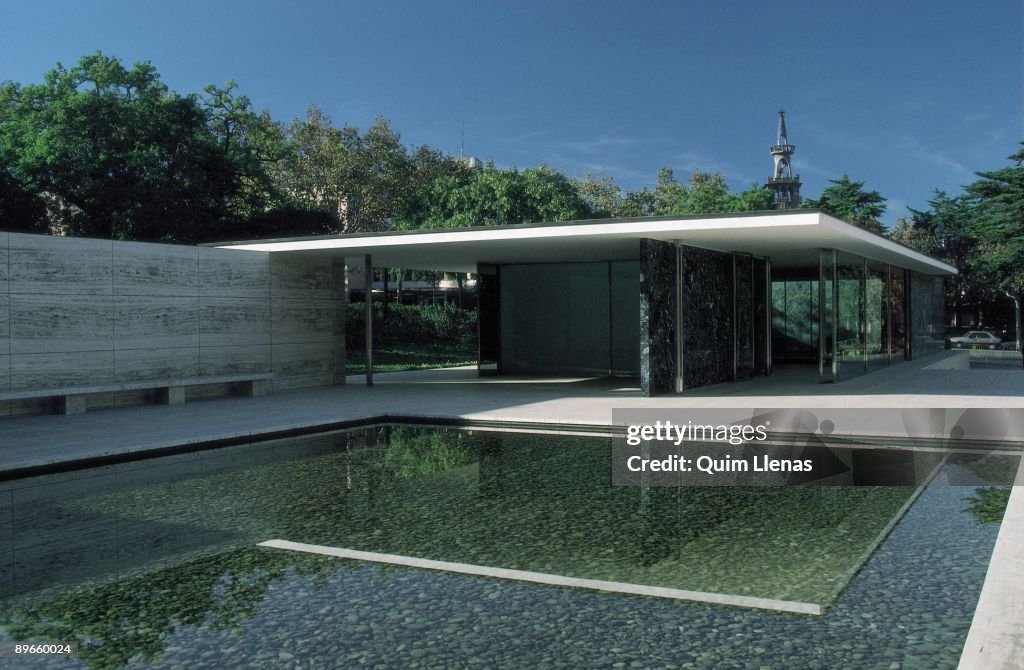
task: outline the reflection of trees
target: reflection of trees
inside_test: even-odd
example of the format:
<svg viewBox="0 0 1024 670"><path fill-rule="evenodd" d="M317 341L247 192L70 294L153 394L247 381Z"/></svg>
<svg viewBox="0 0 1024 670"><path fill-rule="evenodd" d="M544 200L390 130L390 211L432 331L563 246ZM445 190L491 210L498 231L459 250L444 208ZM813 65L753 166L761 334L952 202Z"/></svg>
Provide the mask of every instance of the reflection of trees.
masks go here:
<svg viewBox="0 0 1024 670"><path fill-rule="evenodd" d="M1011 489L1007 487L989 487L985 488L977 488L974 495L964 498L969 503L968 510L979 523L1000 523L1008 503Z"/></svg>
<svg viewBox="0 0 1024 670"><path fill-rule="evenodd" d="M384 462L398 478L410 478L443 472L470 464L476 460L476 454L466 434L459 432L446 432L435 429L427 430L395 427L390 430L390 435L384 454Z"/></svg>
<svg viewBox="0 0 1024 670"><path fill-rule="evenodd" d="M297 556L293 553L253 548L247 548L194 560L136 577L111 583L92 589L79 588L53 600L31 601L7 611L0 620L14 640L55 641L78 641L79 657L91 667L103 669L121 667L133 658L155 659L164 651L167 638L184 626L203 626L216 630L230 629L256 614L270 585L286 577L289 572L303 576L320 577L344 564L327 557Z"/></svg>

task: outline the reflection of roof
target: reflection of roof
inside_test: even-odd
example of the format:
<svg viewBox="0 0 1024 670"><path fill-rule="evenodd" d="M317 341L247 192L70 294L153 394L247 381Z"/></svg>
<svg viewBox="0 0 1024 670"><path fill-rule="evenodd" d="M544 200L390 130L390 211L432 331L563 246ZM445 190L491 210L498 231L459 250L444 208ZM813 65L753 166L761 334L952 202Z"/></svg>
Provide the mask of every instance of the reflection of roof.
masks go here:
<svg viewBox="0 0 1024 670"><path fill-rule="evenodd" d="M473 272L478 262L491 264L639 259L640 240L646 238L680 242L693 246L772 257L773 262L783 266L817 266L817 249L837 249L875 260L931 274L951 275L957 272L952 267L892 241L813 209L767 212L590 220L586 221L425 230L230 242L213 245L217 247L275 252L300 252L344 256L372 255L376 266Z"/></svg>

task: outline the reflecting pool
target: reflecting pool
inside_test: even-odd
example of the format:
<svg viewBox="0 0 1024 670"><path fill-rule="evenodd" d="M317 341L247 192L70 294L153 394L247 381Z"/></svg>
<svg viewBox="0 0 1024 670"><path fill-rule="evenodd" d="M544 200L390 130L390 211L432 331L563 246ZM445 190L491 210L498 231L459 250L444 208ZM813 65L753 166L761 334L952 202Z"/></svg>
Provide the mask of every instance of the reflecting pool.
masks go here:
<svg viewBox="0 0 1024 670"><path fill-rule="evenodd" d="M612 486L610 438L381 426L113 465L0 483L0 640L77 641L77 659L0 659L0 667L122 668L443 667L954 668L969 628L1018 459L1010 456L951 454L927 487L835 486L652 488ZM354 561L255 546L270 538L367 551L586 578L815 604L823 613L815 616L551 586Z"/></svg>

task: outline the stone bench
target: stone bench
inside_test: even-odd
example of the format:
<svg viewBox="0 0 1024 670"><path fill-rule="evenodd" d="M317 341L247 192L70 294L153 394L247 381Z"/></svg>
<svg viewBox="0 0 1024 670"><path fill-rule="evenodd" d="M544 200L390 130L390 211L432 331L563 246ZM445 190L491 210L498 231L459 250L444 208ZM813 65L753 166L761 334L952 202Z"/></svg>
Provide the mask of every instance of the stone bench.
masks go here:
<svg viewBox="0 0 1024 670"><path fill-rule="evenodd" d="M158 380L104 383L54 388L25 389L0 391L0 401L45 398L51 397L57 399L56 414L80 414L86 411L86 397L91 394L156 389L158 396L158 402L165 404L179 404L185 402L185 391L187 387L208 384L222 384L226 383L239 384L241 393L248 396L261 396L269 392L273 373L259 373L255 374L212 376Z"/></svg>

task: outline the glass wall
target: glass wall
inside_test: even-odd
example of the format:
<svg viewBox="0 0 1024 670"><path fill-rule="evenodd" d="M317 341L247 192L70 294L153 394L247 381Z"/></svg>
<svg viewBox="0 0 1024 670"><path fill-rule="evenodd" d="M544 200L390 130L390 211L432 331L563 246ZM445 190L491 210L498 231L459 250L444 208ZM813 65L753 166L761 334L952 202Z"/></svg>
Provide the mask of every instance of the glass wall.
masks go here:
<svg viewBox="0 0 1024 670"><path fill-rule="evenodd" d="M910 302L911 306L911 354L915 359L944 348L944 286L942 277L922 274L917 272L911 272Z"/></svg>
<svg viewBox="0 0 1024 670"><path fill-rule="evenodd" d="M887 264L868 261L866 266L865 303L865 353L867 370L873 370L887 366L890 361L890 336L888 331L890 326L889 307L889 268Z"/></svg>
<svg viewBox="0 0 1024 670"><path fill-rule="evenodd" d="M866 372L865 352L866 348L866 320L865 315L866 293L866 276L864 259L858 256L839 252L837 256L836 355L838 362L838 379L847 379Z"/></svg>
<svg viewBox="0 0 1024 670"><path fill-rule="evenodd" d="M926 275L834 250L821 250L819 256L819 296L821 328L818 357L820 380L824 382L840 381L897 362L943 349L944 294L942 277Z"/></svg>
<svg viewBox="0 0 1024 670"><path fill-rule="evenodd" d="M819 322L818 305L819 295L817 272L809 270L790 270L772 278L772 352L773 360L780 363L803 362L814 362L818 359L819 336L818 326Z"/></svg>
<svg viewBox="0 0 1024 670"><path fill-rule="evenodd" d="M819 332L819 374L821 382L832 382L837 381L837 362L835 358L835 335L836 329L834 306L836 267L836 252L829 249L822 249L819 256L819 303L820 307Z"/></svg>

